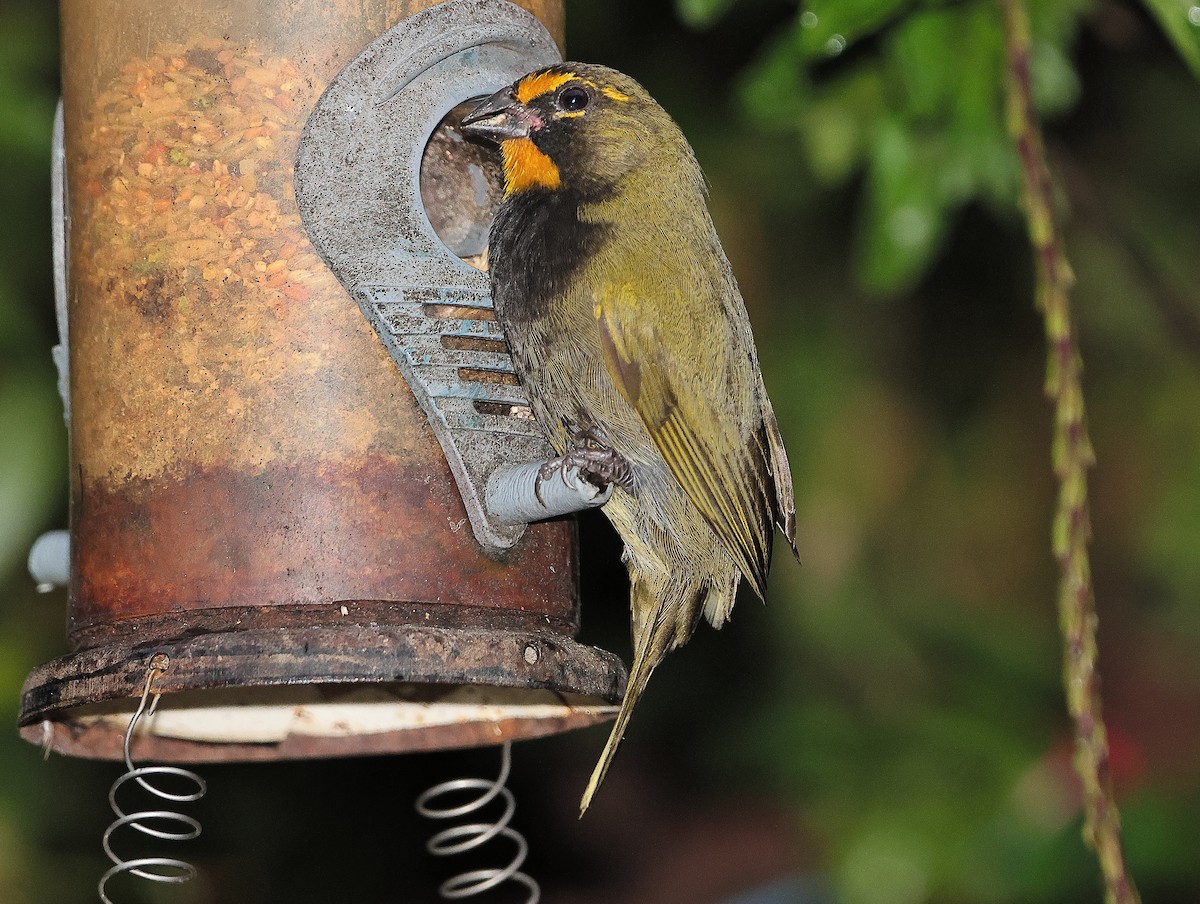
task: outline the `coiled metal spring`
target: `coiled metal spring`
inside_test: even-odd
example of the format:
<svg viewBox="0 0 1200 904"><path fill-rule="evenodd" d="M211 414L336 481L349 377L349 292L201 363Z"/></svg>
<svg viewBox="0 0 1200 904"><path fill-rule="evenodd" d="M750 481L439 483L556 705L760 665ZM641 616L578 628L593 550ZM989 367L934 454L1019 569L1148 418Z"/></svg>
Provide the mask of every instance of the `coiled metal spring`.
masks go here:
<svg viewBox="0 0 1200 904"><path fill-rule="evenodd" d="M125 873L154 882L176 884L187 882L196 876L194 865L180 859L154 856L123 860L112 848L111 839L116 831L126 826L153 838L170 841L186 841L196 838L201 832L201 825L194 817L167 809L141 810L126 814L116 800L120 788L133 780L155 798L174 803L185 803L199 800L207 791L206 783L195 773L179 767L158 765L134 767L130 754L131 740L142 716L153 716L161 693L154 689L155 680L169 667L169 656L157 652L150 662L142 695L124 736L123 754L127 771L114 782L109 793L110 805L117 819L108 826L102 838L104 851L114 865L102 876L98 884L99 899L104 904L114 904L106 893L106 885L115 876ZM168 791L151 783L151 777L173 776L194 787L195 791L179 792Z"/></svg>
<svg viewBox="0 0 1200 904"><path fill-rule="evenodd" d="M418 813L430 819L455 819L476 813L498 797L504 800L504 811L494 823L482 822L451 826L433 835L425 845L429 853L438 856L449 856L470 851L501 835L515 843L516 851L511 861L503 868L486 868L467 871L454 876L442 883L438 890L442 899L453 900L476 896L509 881L524 885L530 891L525 904L537 904L540 900L540 887L534 879L520 870L528 854L528 844L523 836L509 825L515 811L514 795L506 786L511 766L511 743L505 743L502 751L501 772L496 780L469 778L450 780L431 787L419 796L415 805ZM460 805L454 806L432 804L438 799L465 791L479 791L480 795Z"/></svg>

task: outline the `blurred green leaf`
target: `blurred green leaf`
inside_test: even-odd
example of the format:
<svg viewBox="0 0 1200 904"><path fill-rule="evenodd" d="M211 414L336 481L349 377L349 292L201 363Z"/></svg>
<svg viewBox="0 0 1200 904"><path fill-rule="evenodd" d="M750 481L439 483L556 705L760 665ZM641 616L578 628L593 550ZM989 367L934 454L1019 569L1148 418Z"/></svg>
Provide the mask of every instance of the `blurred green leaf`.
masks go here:
<svg viewBox="0 0 1200 904"><path fill-rule="evenodd" d="M1019 191L1019 178L1016 159L1007 130L1002 105L1005 58L1001 25L997 8L991 3L963 9L956 19L957 43L963 55L973 61L971 65L961 67L955 79L953 93L948 102L949 119L946 125L950 146L949 173L959 173L963 178L959 184L944 186L956 202L967 202L979 195L1004 207L1015 207Z"/></svg>
<svg viewBox="0 0 1200 904"><path fill-rule="evenodd" d="M741 78L740 98L743 108L753 124L760 128L776 130L795 130L809 108L812 94L803 56L793 34L787 32L770 41Z"/></svg>
<svg viewBox="0 0 1200 904"><path fill-rule="evenodd" d="M1141 540L1148 558L1158 572L1176 588L1183 615L1190 617L1194 626L1200 625L1194 602L1200 598L1200 557L1196 553L1196 540L1200 535L1200 438L1191 426L1180 421L1179 412L1187 409L1200 391L1200 380L1194 370L1184 368L1172 374L1170 381L1163 381L1158 394L1148 411L1150 428L1171 454L1162 462L1149 499L1154 515L1148 522Z"/></svg>
<svg viewBox="0 0 1200 904"><path fill-rule="evenodd" d="M871 68L855 69L813 96L800 120L805 148L813 173L826 184L837 184L845 180L861 167L866 157L874 125L886 110L884 82L878 70Z"/></svg>
<svg viewBox="0 0 1200 904"><path fill-rule="evenodd" d="M27 553L30 543L56 503L59 487L65 480L66 464L62 457L64 427L61 414L62 408L51 380L35 378L31 375L15 378L10 375L0 383L0 435L5 438L0 447L0 511L5 514L0 520L0 571L6 572ZM47 368L44 376L49 377L51 371Z"/></svg>
<svg viewBox="0 0 1200 904"><path fill-rule="evenodd" d="M911 4L911 0L811 0L797 18L799 46L809 60L818 60L839 54L860 39L871 34L896 17Z"/></svg>
<svg viewBox="0 0 1200 904"><path fill-rule="evenodd" d="M943 6L902 4L886 0L854 0L809 5L760 55L743 80L742 100L749 117L760 126L791 131L801 140L811 172L827 185L844 182L866 169L856 263L860 283L873 293L893 295L916 284L939 253L956 210L976 199L1014 210L1018 201L1019 177L1002 107L1006 63L1000 17L993 3L973 2ZM1079 81L1068 55L1081 17L1091 0L1035 0L1033 67L1037 108L1045 115L1061 113L1078 101ZM870 51L814 72L821 60L869 34L874 38Z"/></svg>
<svg viewBox="0 0 1200 904"><path fill-rule="evenodd" d="M1079 82L1074 69L1063 47L1046 41L1035 41L1032 46L1030 65L1035 107L1043 116L1052 116L1067 111L1075 104L1079 94Z"/></svg>
<svg viewBox="0 0 1200 904"><path fill-rule="evenodd" d="M1146 7L1154 16L1185 62L1196 76L1200 78L1200 4L1193 0L1145 0Z"/></svg>
<svg viewBox="0 0 1200 904"><path fill-rule="evenodd" d="M917 138L896 119L890 119L881 125L872 143L865 205L861 227L859 251L859 272L864 286L874 292L892 292L912 284L919 276L937 248L946 229L947 203L940 186L943 173L940 168L945 156L945 141L937 135Z"/></svg>
<svg viewBox="0 0 1200 904"><path fill-rule="evenodd" d="M680 19L693 28L706 28L711 26L734 5L735 0L675 0L676 9Z"/></svg>
<svg viewBox="0 0 1200 904"><path fill-rule="evenodd" d="M36 77L38 70L53 72L54 36L42 26L41 18L18 9L13 16L0 19L0 146L9 154L15 153L30 154L42 159L49 153L49 124L52 120L55 100L48 84L40 83Z"/></svg>
<svg viewBox="0 0 1200 904"><path fill-rule="evenodd" d="M964 74L961 57L947 51L958 44L963 37L963 17L958 10L939 9L914 13L897 26L889 37L887 49L888 69L905 115L915 121L939 121L950 111L957 95L957 87ZM975 60L985 65L991 60ZM977 70L984 67L977 65L970 68Z"/></svg>
<svg viewBox="0 0 1200 904"><path fill-rule="evenodd" d="M1152 874L1158 882L1177 886L1194 885L1200 880L1200 861L1191 854L1190 843L1200 832L1200 791L1193 789L1174 795L1150 792L1141 794L1122 806L1122 820L1130 864L1136 874Z"/></svg>

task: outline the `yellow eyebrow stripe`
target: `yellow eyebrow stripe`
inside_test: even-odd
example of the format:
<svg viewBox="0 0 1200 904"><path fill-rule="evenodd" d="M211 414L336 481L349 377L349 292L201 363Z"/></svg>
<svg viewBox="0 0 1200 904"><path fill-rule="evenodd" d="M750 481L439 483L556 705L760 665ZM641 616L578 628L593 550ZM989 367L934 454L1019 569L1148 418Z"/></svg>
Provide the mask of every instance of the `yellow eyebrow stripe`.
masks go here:
<svg viewBox="0 0 1200 904"><path fill-rule="evenodd" d="M518 103L526 104L538 97L553 91L565 83L578 77L572 72L555 72L551 71L539 73L521 80L518 84L515 93Z"/></svg>
<svg viewBox="0 0 1200 904"><path fill-rule="evenodd" d="M540 96L552 92L567 82L577 79L583 84L598 90L609 99L618 102L629 102L630 96L608 85L598 87L595 83L587 79L580 79L577 73L569 71L563 72L549 71L530 76L520 81L516 87L515 96L519 103L526 104Z"/></svg>

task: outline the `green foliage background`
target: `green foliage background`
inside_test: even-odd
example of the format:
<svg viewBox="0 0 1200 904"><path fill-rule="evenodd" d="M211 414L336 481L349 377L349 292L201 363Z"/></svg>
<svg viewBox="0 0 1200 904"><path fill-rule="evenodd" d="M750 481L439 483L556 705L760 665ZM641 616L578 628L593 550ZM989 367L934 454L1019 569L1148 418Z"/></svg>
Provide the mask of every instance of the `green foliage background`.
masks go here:
<svg viewBox="0 0 1200 904"><path fill-rule="evenodd" d="M1017 204L1018 174L1003 119L1003 49L998 6L991 2L680 0L676 3L568 2L568 56L605 62L636 75L684 125L712 182L711 207L747 298L797 481L803 568L779 556L766 609L747 600L722 634L705 631L658 672L590 826L566 818L602 739L599 732L518 747L515 782L547 901L670 901L651 877L703 862L696 850L663 839L709 819L730 861L740 857L730 806L781 816L785 851L772 869L819 876L833 898L845 904L1098 901L1098 871L1081 842L1062 693L1049 528L1052 495L1040 325L1033 309L1031 263ZM1147 902L1200 899L1200 283L1200 9L1186 1L1032 0L1035 86L1062 195L1097 464L1092 480L1102 673L1131 866ZM65 434L54 389L48 158L56 79L55 7L40 0L8 0L0 10L0 600L0 715L14 725L19 684L31 667L62 652L63 596L37 597L23 571L24 552L40 530L65 524ZM445 768L445 757L215 770L201 858L208 876L172 900L407 901L392 866L425 877L408 793ZM14 904L85 900L104 863L99 848L113 766L42 759L11 732L0 734L0 899ZM621 579L610 535L585 522L586 639L627 653ZM678 900L717 901L748 883L726 878ZM453 754L450 765L487 771L490 760ZM381 785L397 796L390 807L372 803ZM417 878L412 900L434 899Z"/></svg>

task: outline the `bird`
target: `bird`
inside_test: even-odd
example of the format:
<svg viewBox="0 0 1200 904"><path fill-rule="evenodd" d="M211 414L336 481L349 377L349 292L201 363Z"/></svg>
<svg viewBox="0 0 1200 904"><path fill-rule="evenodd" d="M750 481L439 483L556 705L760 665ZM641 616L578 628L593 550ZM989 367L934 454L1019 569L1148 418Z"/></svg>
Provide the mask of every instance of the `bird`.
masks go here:
<svg viewBox="0 0 1200 904"><path fill-rule="evenodd" d="M718 629L729 619L742 580L763 599L776 524L798 560L793 482L785 447L763 379L745 304L707 208L707 185L688 140L670 116L635 79L599 64L567 62L530 72L483 101L462 119L462 133L500 145L504 178L503 197L489 230L488 263L492 303L535 418L557 455L543 470L578 468L585 480L614 490L602 509L620 537L629 578L633 657L623 701L579 805L582 817L603 780L653 671L669 652L688 642L702 617Z"/></svg>

